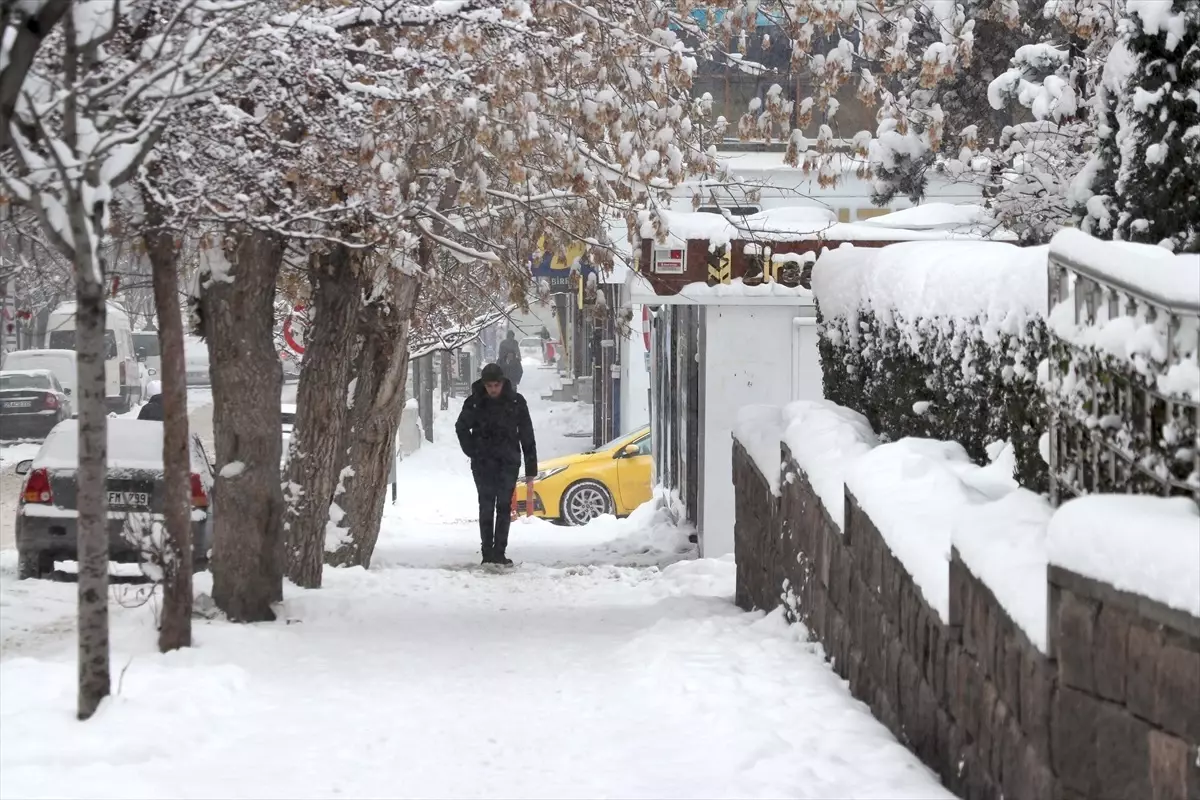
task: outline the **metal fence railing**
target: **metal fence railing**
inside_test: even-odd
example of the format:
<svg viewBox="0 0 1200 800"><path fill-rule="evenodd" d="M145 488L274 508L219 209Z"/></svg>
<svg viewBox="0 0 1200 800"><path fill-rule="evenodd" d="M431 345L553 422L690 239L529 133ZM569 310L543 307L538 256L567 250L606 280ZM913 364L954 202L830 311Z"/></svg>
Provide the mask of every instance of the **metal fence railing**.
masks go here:
<svg viewBox="0 0 1200 800"><path fill-rule="evenodd" d="M1064 303L1073 304L1074 325L1093 328L1121 317L1130 317L1138 336L1152 338L1142 350L1153 355L1136 364L1052 334L1048 370L1050 499L1056 505L1078 495L1100 492L1190 496L1200 502L1200 401L1163 387L1163 378L1200 358L1200 302L1184 302L1163 296L1051 251L1049 262L1048 306L1052 313Z"/></svg>

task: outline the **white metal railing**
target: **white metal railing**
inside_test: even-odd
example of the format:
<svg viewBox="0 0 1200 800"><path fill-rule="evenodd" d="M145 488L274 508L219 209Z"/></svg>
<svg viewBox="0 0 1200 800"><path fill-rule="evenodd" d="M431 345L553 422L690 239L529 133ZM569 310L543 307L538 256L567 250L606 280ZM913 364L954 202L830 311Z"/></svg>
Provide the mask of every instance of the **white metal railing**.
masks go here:
<svg viewBox="0 0 1200 800"><path fill-rule="evenodd" d="M1076 326L1094 327L1122 317L1135 319L1144 333L1155 338L1153 349L1162 357L1145 359L1137 366L1051 333L1048 370L1050 500L1055 505L1073 496L1099 492L1190 496L1200 502L1200 401L1162 388L1163 378L1181 369L1190 368L1200 356L1200 303L1166 297L1050 251L1048 296L1050 313L1071 302Z"/></svg>

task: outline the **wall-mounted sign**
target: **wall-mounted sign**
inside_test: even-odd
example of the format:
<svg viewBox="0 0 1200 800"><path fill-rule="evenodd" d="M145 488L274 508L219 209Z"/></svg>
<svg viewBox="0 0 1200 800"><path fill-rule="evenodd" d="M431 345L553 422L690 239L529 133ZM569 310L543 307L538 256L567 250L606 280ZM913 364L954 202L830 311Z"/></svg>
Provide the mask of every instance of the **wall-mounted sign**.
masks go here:
<svg viewBox="0 0 1200 800"><path fill-rule="evenodd" d="M679 275L684 274L686 266L686 248L666 248L654 247L652 260L653 270L656 274L670 274Z"/></svg>

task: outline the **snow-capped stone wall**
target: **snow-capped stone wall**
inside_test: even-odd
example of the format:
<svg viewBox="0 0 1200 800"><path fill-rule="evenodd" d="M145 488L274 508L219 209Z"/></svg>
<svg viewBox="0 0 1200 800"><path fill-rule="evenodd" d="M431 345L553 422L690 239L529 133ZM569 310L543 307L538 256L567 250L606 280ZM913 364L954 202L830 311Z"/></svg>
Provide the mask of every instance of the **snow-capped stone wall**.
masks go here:
<svg viewBox="0 0 1200 800"><path fill-rule="evenodd" d="M1081 576L1023 551L1045 544L1026 532L1013 533L1025 558L999 569L996 563L1004 554L955 533L946 555L948 609L940 611L926 601L931 589L922 586L851 491L843 487L843 507L833 512L822 474L811 479L804 466L817 467L808 457L795 458L790 446L803 440L787 429L776 461L755 441L752 453L735 440L733 460L736 512L737 603L743 608L768 610L784 604L790 619L804 624L856 696L959 795L965 798L1191 798L1200 796L1200 764L1195 744L1200 738L1200 618ZM1026 592L1050 592L1049 607L1015 603L1010 577L1022 573ZM1014 525L1034 517L1044 528L1050 516L1026 503L1026 514L1014 514ZM1014 501L1037 497L1019 489L1007 496ZM777 467L778 481L765 477Z"/></svg>

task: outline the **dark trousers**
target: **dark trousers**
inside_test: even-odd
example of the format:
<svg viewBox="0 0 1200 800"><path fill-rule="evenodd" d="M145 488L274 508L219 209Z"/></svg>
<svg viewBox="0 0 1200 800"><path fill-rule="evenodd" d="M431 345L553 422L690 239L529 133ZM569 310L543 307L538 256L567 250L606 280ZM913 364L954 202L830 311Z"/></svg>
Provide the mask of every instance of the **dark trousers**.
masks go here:
<svg viewBox="0 0 1200 800"><path fill-rule="evenodd" d="M504 465L492 464L472 464L472 470L479 498L479 523L482 552L484 557L505 557L511 519L512 498L517 479L517 470Z"/></svg>

